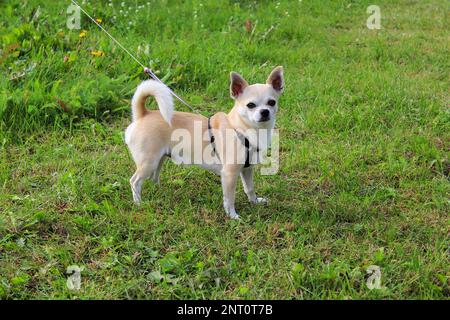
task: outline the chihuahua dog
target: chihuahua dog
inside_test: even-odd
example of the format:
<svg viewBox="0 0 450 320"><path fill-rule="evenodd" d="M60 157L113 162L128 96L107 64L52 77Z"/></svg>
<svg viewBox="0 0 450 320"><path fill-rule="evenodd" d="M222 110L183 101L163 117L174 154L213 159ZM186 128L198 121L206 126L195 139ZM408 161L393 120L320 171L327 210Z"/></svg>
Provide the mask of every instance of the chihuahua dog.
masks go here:
<svg viewBox="0 0 450 320"><path fill-rule="evenodd" d="M220 112L208 118L198 114L182 112L174 112L172 95L168 88L160 82L148 79L138 86L132 100L132 122L125 131L125 139L137 168L130 181L134 202L140 203L142 185L145 179L150 178L154 183L159 183L159 173L164 162L169 156L176 164L195 164L219 174L221 178L223 194L223 208L231 219L239 219L235 206L235 193L238 176L240 175L245 193L251 203L267 203L266 199L257 197L254 190L253 177L253 165L258 162L258 153L267 149L270 144L271 133L274 127L276 114L278 110L278 99L284 88L283 67L276 67L270 74L265 84L257 84L249 85L242 76L234 72L230 74L231 81L230 90L231 97L234 101L234 106L228 114ZM146 109L145 103L148 96L154 96L160 110L151 111ZM179 145L180 137L189 142L180 150ZM260 131L267 139L258 139ZM207 151L198 153L198 149Z"/></svg>

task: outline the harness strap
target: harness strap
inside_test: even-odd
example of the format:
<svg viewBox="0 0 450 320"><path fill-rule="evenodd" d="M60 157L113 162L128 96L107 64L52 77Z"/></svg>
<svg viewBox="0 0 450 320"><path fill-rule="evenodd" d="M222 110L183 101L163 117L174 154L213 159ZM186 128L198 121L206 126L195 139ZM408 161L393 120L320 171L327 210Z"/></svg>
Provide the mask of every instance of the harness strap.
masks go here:
<svg viewBox="0 0 450 320"><path fill-rule="evenodd" d="M215 142L215 138L213 134L212 135L212 130L210 117L209 116L207 121L208 125L208 130L210 138L210 142L212 146L213 150L214 153L219 160L220 162L220 158L217 152L216 153Z"/></svg>
<svg viewBox="0 0 450 320"><path fill-rule="evenodd" d="M244 166L244 168L246 168L250 167L250 144L249 140L245 137L244 144L244 145L246 149L246 158ZM256 150L257 154L260 151L258 147L257 146Z"/></svg>
<svg viewBox="0 0 450 320"><path fill-rule="evenodd" d="M210 138L210 142L213 148L214 153L216 153L215 145L214 141L215 143L215 138L213 134L212 133L211 129L212 129L210 121L210 117L208 117L208 130Z"/></svg>
<svg viewBox="0 0 450 320"><path fill-rule="evenodd" d="M244 168L246 168L250 167L250 143L248 139L244 136L244 144L246 151L246 157L245 161ZM211 130L212 129L210 121L210 117L208 117L208 130L210 138L210 142L213 148L214 155L215 153L218 158L218 156L215 146L215 138ZM235 130L237 135L240 136L239 132ZM256 148L256 152L259 153L259 148Z"/></svg>
<svg viewBox="0 0 450 320"><path fill-rule="evenodd" d="M250 166L250 159L249 161L250 156L249 152L250 144L248 139L246 138L245 137L244 145L246 149L246 158L244 168L246 168Z"/></svg>

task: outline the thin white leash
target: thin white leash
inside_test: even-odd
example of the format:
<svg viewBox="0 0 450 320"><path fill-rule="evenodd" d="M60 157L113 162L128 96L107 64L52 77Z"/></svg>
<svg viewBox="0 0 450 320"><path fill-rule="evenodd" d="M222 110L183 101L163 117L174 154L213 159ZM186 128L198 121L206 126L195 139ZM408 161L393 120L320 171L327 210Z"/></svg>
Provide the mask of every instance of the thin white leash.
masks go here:
<svg viewBox="0 0 450 320"><path fill-rule="evenodd" d="M165 85L152 71L151 69L145 66L132 54L120 43L106 30L94 19L76 2L77 1L72 0L70 1L78 7L79 7L81 11L105 33L122 49L135 61L143 68L145 73L146 73L155 80ZM186 102L180 97L171 89L166 85L173 96L190 109L191 111L196 112L192 106Z"/></svg>

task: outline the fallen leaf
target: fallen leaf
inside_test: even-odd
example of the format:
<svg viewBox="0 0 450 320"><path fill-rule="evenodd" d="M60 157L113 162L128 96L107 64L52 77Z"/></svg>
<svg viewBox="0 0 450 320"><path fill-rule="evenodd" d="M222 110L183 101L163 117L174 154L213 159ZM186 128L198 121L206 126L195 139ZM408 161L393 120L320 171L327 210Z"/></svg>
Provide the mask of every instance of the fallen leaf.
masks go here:
<svg viewBox="0 0 450 320"><path fill-rule="evenodd" d="M245 29L246 27L247 32L251 32L252 28L252 24L250 20L246 20L245 25Z"/></svg>
<svg viewBox="0 0 450 320"><path fill-rule="evenodd" d="M64 102L56 97L55 98L57 101L59 105L63 110L64 111L68 113L70 113L70 109L68 108Z"/></svg>

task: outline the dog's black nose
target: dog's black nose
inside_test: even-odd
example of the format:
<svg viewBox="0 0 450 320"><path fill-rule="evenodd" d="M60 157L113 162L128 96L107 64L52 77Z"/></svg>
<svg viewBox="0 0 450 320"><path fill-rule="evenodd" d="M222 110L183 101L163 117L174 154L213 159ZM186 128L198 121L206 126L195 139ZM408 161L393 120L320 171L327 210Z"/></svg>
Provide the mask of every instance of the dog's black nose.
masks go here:
<svg viewBox="0 0 450 320"><path fill-rule="evenodd" d="M266 118L268 117L270 113L268 109L264 109L260 111L261 116L265 118Z"/></svg>

